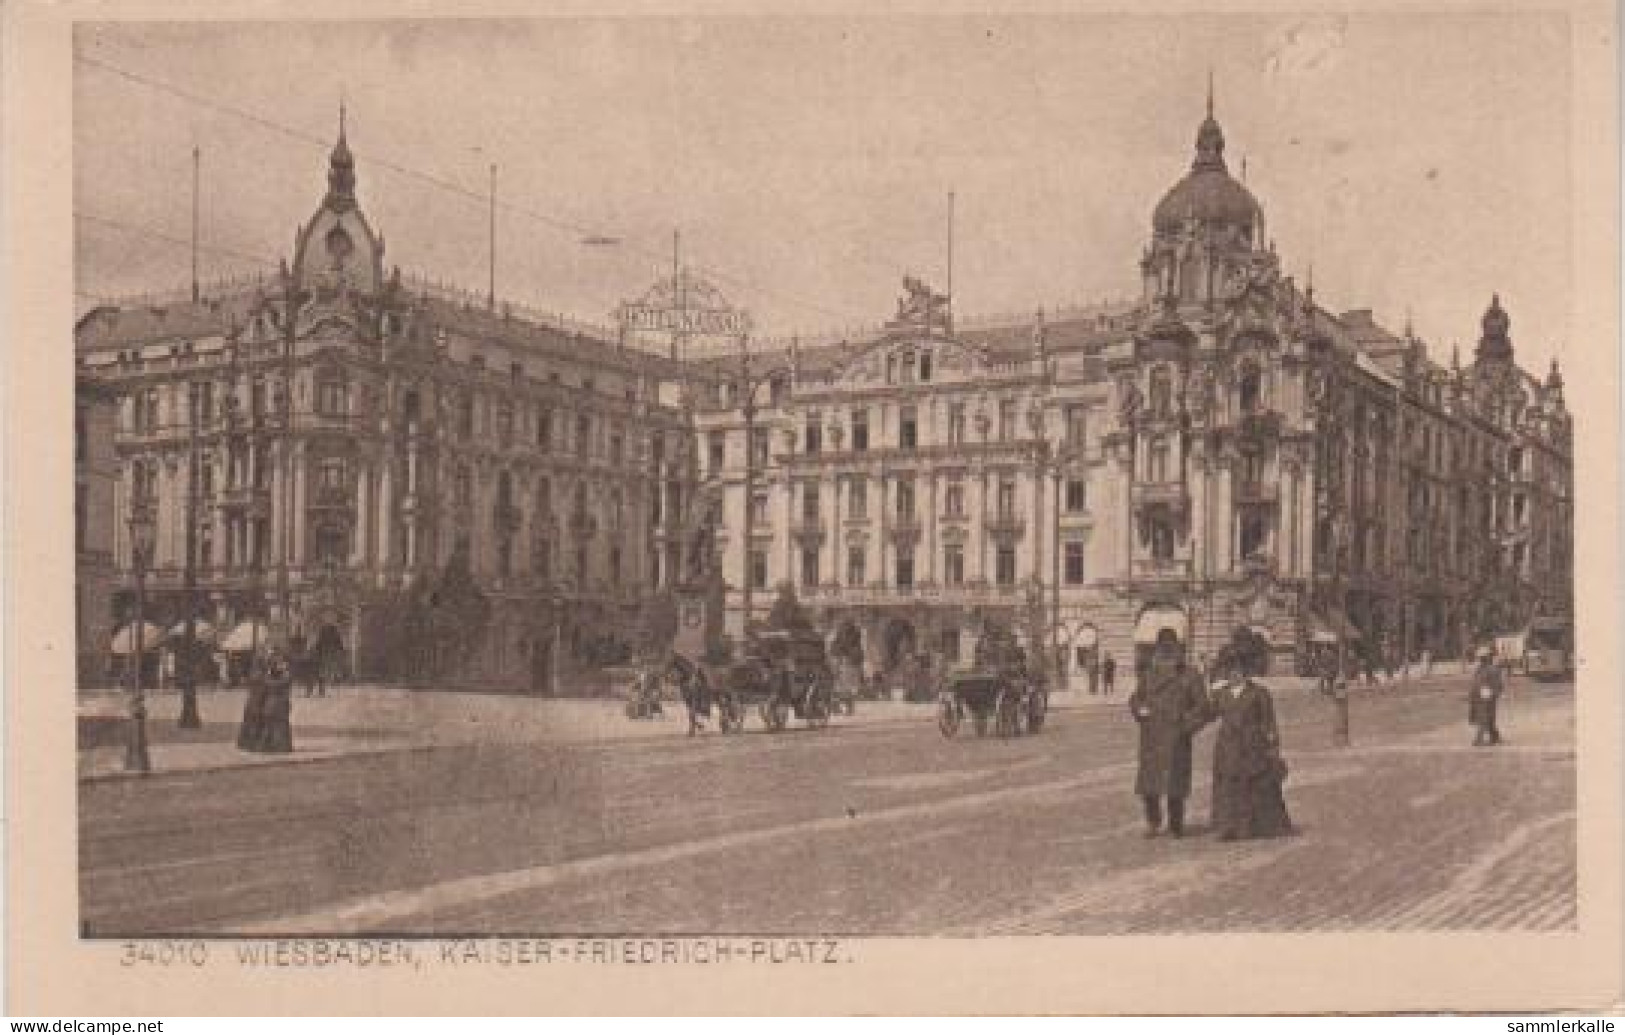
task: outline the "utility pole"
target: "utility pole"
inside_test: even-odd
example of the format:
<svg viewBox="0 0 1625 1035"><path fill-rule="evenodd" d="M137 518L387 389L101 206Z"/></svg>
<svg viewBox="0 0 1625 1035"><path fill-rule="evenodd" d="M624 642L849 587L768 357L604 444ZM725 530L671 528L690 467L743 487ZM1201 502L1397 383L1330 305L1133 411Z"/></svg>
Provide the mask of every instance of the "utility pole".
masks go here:
<svg viewBox="0 0 1625 1035"><path fill-rule="evenodd" d="M182 659L177 666L183 703L177 726L184 729L199 729L202 725L197 703L195 670L196 650L196 555L198 433L202 385L194 382L190 395L187 482L186 494L183 593L186 611ZM199 183L200 149L193 146L191 287L192 301L197 304L200 297L198 276L199 204Z"/></svg>
<svg viewBox="0 0 1625 1035"><path fill-rule="evenodd" d="M496 252L495 240L496 220L496 186L497 166L492 162L489 167L489 230L488 237L489 249L488 264L489 268L488 309L495 312L495 274Z"/></svg>
<svg viewBox="0 0 1625 1035"><path fill-rule="evenodd" d="M748 637L753 614L754 573L752 560L754 553L753 536L754 532L755 404L755 385L751 378L751 361L747 334L740 335L741 360L741 387L744 393L743 409L745 437L744 520L743 525L744 559L742 638Z"/></svg>
<svg viewBox="0 0 1625 1035"><path fill-rule="evenodd" d="M203 387L195 383L190 394L189 432L185 524L183 597L185 602L185 629L181 662L177 667L183 704L177 725L184 729L199 729L202 725L197 702L195 669L196 651L196 545L199 406Z"/></svg>

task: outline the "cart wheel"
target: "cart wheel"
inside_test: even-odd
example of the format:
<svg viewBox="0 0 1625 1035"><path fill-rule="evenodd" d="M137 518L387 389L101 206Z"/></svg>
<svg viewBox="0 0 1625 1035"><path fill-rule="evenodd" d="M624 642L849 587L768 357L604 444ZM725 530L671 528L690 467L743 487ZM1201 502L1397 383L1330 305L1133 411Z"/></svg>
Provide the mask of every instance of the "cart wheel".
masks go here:
<svg viewBox="0 0 1625 1035"><path fill-rule="evenodd" d="M788 722L788 705L782 700L776 698L764 705L763 717L767 728L773 732L780 732L785 728Z"/></svg>
<svg viewBox="0 0 1625 1035"><path fill-rule="evenodd" d="M938 717L938 723L939 729L943 736L950 739L956 736L962 720L960 710L952 700L944 699L939 702Z"/></svg>
<svg viewBox="0 0 1625 1035"><path fill-rule="evenodd" d="M1040 692L1033 695L1029 708L1027 724L1029 733L1037 733L1043 728L1047 714L1047 692Z"/></svg>

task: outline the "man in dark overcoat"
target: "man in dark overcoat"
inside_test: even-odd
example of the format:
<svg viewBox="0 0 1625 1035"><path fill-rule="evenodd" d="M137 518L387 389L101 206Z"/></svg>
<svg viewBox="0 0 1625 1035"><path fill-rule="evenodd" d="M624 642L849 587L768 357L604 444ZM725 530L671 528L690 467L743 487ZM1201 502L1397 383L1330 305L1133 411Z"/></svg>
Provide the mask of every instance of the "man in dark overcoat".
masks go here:
<svg viewBox="0 0 1625 1035"><path fill-rule="evenodd" d="M1164 800L1169 834L1180 838L1184 832L1185 801L1191 790L1192 738L1212 717L1200 678L1185 665L1179 642L1167 633L1160 635L1145 675L1129 699L1130 709L1139 726L1138 768L1134 792L1142 798L1149 837L1154 837L1162 830Z"/></svg>
<svg viewBox="0 0 1625 1035"><path fill-rule="evenodd" d="M1469 702L1469 723L1475 727L1473 746L1498 745L1502 740L1498 727L1498 702L1505 689L1505 681L1501 670L1496 666L1492 652L1487 648L1480 651L1477 668L1472 677Z"/></svg>

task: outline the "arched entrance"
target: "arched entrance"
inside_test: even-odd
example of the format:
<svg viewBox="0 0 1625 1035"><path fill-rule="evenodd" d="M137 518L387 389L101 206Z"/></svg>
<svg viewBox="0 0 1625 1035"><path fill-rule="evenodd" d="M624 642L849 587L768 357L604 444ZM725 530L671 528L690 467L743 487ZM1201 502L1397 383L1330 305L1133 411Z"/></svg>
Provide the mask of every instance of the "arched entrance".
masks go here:
<svg viewBox="0 0 1625 1035"><path fill-rule="evenodd" d="M917 634L912 624L902 619L893 619L886 625L883 639L885 668L889 671L896 671L900 666L912 662L917 653Z"/></svg>
<svg viewBox="0 0 1625 1035"><path fill-rule="evenodd" d="M863 661L863 647L862 632L854 622L847 620L840 624L830 645L830 654L833 659L838 659L860 668Z"/></svg>
<svg viewBox="0 0 1625 1035"><path fill-rule="evenodd" d="M343 636L337 625L332 622L323 623L312 646L314 659L325 682L331 684L342 681L347 675L348 668Z"/></svg>
<svg viewBox="0 0 1625 1035"><path fill-rule="evenodd" d="M1159 644L1172 644L1178 648L1182 656L1188 661L1188 620L1184 610L1176 604L1151 604L1143 609L1136 622L1134 635L1136 672L1143 673L1149 664L1154 648Z"/></svg>

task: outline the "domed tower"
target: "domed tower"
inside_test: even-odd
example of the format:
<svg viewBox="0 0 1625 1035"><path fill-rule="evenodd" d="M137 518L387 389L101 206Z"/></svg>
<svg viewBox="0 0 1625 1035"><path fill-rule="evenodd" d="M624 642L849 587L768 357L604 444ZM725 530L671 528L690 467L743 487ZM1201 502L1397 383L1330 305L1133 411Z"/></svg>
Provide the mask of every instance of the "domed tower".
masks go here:
<svg viewBox="0 0 1625 1035"><path fill-rule="evenodd" d="M1181 307L1207 304L1224 295L1225 287L1251 257L1265 253L1265 227L1263 211L1246 186L1230 175L1224 156L1225 136L1213 113L1213 98L1210 84L1206 116L1197 130L1194 157L1189 172L1164 195L1152 212L1152 240L1141 262L1146 303L1170 301Z"/></svg>
<svg viewBox="0 0 1625 1035"><path fill-rule="evenodd" d="M1513 346L1509 335L1510 318L1503 308L1498 293L1492 297L1492 301L1481 320L1481 335L1475 354L1478 363L1491 362L1511 363L1514 357Z"/></svg>
<svg viewBox="0 0 1625 1035"><path fill-rule="evenodd" d="M330 156L327 193L317 211L298 234L295 246L294 273L301 284L319 291L356 293L365 296L373 295L383 284L383 239L373 232L357 204L355 162L347 143L344 113L341 107L338 139Z"/></svg>

